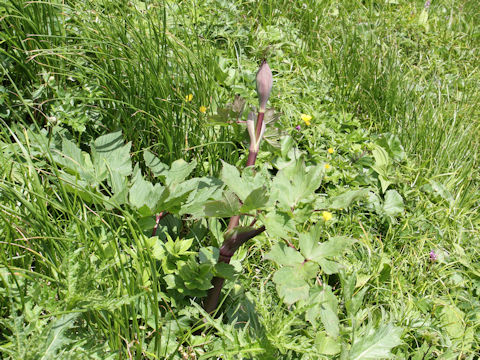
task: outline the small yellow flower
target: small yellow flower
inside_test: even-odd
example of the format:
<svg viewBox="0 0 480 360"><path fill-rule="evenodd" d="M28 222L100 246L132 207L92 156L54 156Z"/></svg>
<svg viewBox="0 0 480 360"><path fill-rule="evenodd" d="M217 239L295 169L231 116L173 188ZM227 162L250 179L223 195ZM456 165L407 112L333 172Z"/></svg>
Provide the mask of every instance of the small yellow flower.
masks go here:
<svg viewBox="0 0 480 360"><path fill-rule="evenodd" d="M189 94L185 96L185 101L188 102L192 101L193 97L193 94Z"/></svg>
<svg viewBox="0 0 480 360"><path fill-rule="evenodd" d="M329 147L327 151L329 154L333 154L334 153L334 149L330 147L330 149Z"/></svg>
<svg viewBox="0 0 480 360"><path fill-rule="evenodd" d="M312 117L313 116L305 114L301 114L301 118L305 123L308 127L309 126L311 125L311 121Z"/></svg>
<svg viewBox="0 0 480 360"><path fill-rule="evenodd" d="M331 212L325 211L322 212L322 217L325 222L326 222L332 219L333 216Z"/></svg>
<svg viewBox="0 0 480 360"><path fill-rule="evenodd" d="M328 170L331 168L330 164L326 163L324 166L325 169Z"/></svg>
<svg viewBox="0 0 480 360"><path fill-rule="evenodd" d="M202 105L201 107L200 105L199 111L202 113L206 113L207 109L206 107Z"/></svg>

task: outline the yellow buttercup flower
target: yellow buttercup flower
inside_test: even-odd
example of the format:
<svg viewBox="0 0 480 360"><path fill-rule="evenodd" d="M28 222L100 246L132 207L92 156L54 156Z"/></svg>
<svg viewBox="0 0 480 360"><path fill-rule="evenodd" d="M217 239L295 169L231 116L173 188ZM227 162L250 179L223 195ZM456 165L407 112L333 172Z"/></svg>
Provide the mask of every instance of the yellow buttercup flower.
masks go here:
<svg viewBox="0 0 480 360"><path fill-rule="evenodd" d="M193 94L189 94L185 96L185 101L188 102L192 101L193 97Z"/></svg>
<svg viewBox="0 0 480 360"><path fill-rule="evenodd" d="M327 151L329 154L333 154L334 153L334 149L330 147L330 149L329 147Z"/></svg>
<svg viewBox="0 0 480 360"><path fill-rule="evenodd" d="M331 212L325 211L322 212L322 217L325 222L326 222L332 219L333 216Z"/></svg>
<svg viewBox="0 0 480 360"><path fill-rule="evenodd" d="M312 117L313 116L305 114L301 114L301 118L305 123L308 127L309 126L311 125L311 121Z"/></svg>
<svg viewBox="0 0 480 360"><path fill-rule="evenodd" d="M206 113L207 109L206 107L202 105L201 107L200 105L199 111L202 113Z"/></svg>
<svg viewBox="0 0 480 360"><path fill-rule="evenodd" d="M324 166L325 169L328 170L331 168L330 164L326 163Z"/></svg>

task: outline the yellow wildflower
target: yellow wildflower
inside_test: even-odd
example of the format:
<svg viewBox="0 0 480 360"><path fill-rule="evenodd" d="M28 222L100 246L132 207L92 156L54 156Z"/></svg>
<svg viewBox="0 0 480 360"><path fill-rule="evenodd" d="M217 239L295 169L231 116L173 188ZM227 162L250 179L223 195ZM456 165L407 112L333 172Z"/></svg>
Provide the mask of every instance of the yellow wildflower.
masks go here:
<svg viewBox="0 0 480 360"><path fill-rule="evenodd" d="M334 149L330 147L330 149L329 147L327 151L329 154L333 154L334 153Z"/></svg>
<svg viewBox="0 0 480 360"><path fill-rule="evenodd" d="M305 123L308 127L309 126L311 125L311 121L312 117L313 116L305 114L301 114L301 118Z"/></svg>
<svg viewBox="0 0 480 360"><path fill-rule="evenodd" d="M185 101L188 102L192 101L193 97L193 94L189 94L185 96Z"/></svg>
<svg viewBox="0 0 480 360"><path fill-rule="evenodd" d="M322 212L322 217L325 222L326 222L332 219L333 216L331 212L325 211Z"/></svg>
<svg viewBox="0 0 480 360"><path fill-rule="evenodd" d="M324 166L325 169L328 170L331 168L330 164L326 163Z"/></svg>
<svg viewBox="0 0 480 360"><path fill-rule="evenodd" d="M206 113L207 109L206 107L202 105L201 107L200 105L199 111L202 113Z"/></svg>

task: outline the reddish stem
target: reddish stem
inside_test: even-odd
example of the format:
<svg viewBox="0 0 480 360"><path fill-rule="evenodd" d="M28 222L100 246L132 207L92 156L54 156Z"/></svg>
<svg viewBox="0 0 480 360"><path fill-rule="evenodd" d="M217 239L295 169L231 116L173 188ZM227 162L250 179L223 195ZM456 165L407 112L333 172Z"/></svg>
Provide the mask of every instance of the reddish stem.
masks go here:
<svg viewBox="0 0 480 360"><path fill-rule="evenodd" d="M259 112L257 117L256 130L256 139L259 139L263 124L264 116L264 112Z"/></svg>
<svg viewBox="0 0 480 360"><path fill-rule="evenodd" d="M160 213L156 215L156 219L155 226L153 228L152 232L152 236L153 238L156 234L159 224L159 223L163 217L164 218L168 213L169 212L160 212Z"/></svg>

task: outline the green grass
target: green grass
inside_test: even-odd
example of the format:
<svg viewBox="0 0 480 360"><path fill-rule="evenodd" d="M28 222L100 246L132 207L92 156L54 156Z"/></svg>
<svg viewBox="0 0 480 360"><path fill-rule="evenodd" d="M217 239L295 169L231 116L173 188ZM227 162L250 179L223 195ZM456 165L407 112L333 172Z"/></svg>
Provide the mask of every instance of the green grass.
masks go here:
<svg viewBox="0 0 480 360"><path fill-rule="evenodd" d="M218 0L147 2L138 1L32 2L0 0L0 163L0 357L6 359L163 359L235 359L300 359L355 358L355 347L375 331L400 329L401 343L392 350L394 359L473 359L479 357L480 233L480 141L479 85L480 7L477 1L433 0L427 9L423 1L226 1ZM237 119L225 110L238 93L247 101L247 107L257 105L254 80L259 61L266 57L274 73L274 84L270 104L280 116L275 129L282 139L281 148L263 145L257 162L278 170L289 158L289 146L304 154L305 163L331 166L311 203L316 209L333 211L333 219L323 224L320 211L296 214L297 232L308 231L315 222L322 223L322 240L341 234L357 240L339 260L344 269L335 274L320 273L318 281L330 285L338 302L339 336L333 340L323 321L308 321L309 302L286 305L277 291L273 273L281 266L264 258L280 238L270 231L247 243L234 258L235 280L226 281L219 319L205 318L200 306L202 292L186 296L168 287L164 276L181 270L167 269L149 239L154 221L128 204L103 199L113 190L109 179L93 189L54 158L62 149L62 139L68 139L90 154L90 144L99 136L121 129L125 142L132 142L130 153L148 180L158 182L142 155L147 148L167 165L180 158L198 163L191 176L219 176L223 161L243 168L248 145L243 125L218 122ZM162 220L159 235L163 243L169 235L178 243L193 238L191 250L217 245L225 225L223 220L197 220L187 216L171 215ZM395 190L403 200L403 211L388 215L381 207L388 194L381 186L374 150L378 144L386 149L390 160L383 170L390 190ZM371 194L339 210L324 202L348 190L367 189ZM300 120L301 113L313 115L311 127ZM189 255L183 254L175 261L188 263ZM351 311L350 300L356 299L358 310ZM298 246L298 236L293 234L290 241ZM432 249L439 259L429 260Z"/></svg>

